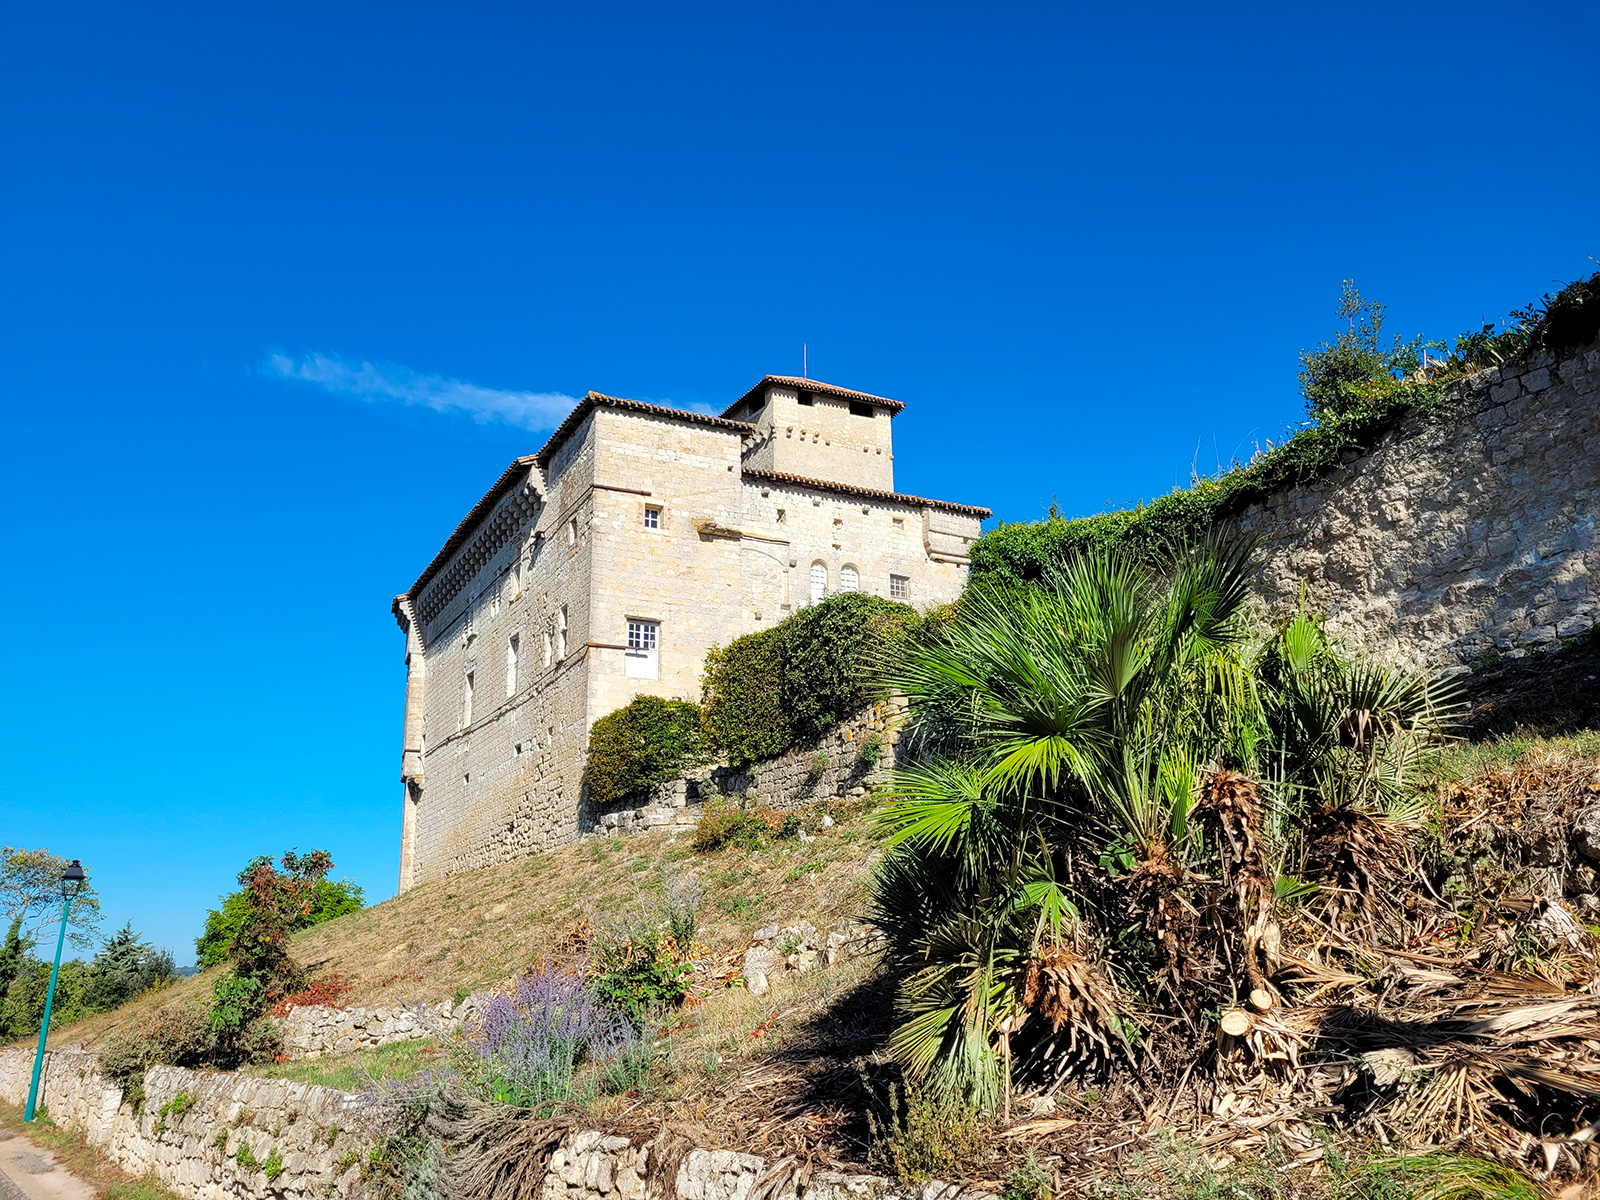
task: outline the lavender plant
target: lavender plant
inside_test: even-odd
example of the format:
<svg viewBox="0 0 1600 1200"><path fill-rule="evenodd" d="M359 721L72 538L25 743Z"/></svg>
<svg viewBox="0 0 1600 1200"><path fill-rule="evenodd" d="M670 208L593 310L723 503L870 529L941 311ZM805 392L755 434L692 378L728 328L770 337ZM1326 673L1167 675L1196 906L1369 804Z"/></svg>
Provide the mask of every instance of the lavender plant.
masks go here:
<svg viewBox="0 0 1600 1200"><path fill-rule="evenodd" d="M523 1107L536 1107L572 1098L577 1071L588 1060L604 1065L632 1048L639 1036L634 1025L621 1014L598 1003L580 969L548 967L538 972L516 975L511 991L488 996L481 1006L479 1023L466 1040L483 1090L496 1101Z"/></svg>

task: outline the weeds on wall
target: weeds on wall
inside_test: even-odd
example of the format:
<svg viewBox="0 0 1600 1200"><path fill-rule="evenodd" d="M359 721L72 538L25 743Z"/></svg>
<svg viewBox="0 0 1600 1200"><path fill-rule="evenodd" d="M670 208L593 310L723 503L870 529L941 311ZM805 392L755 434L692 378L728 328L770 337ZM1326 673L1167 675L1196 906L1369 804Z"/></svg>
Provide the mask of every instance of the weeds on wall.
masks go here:
<svg viewBox="0 0 1600 1200"><path fill-rule="evenodd" d="M586 777L591 801L602 805L631 798L647 788L674 779L683 769L702 760L702 725L700 708L691 702L640 695L627 705L596 721L590 733Z"/></svg>
<svg viewBox="0 0 1600 1200"><path fill-rule="evenodd" d="M1456 380L1479 369L1505 365L1537 349L1560 353L1593 342L1600 333L1600 272L1478 330L1460 334L1447 354L1443 342L1383 337L1384 306L1362 298L1350 280L1345 282L1339 312L1347 324L1332 340L1301 354L1300 382L1308 420L1243 463L1131 508L1068 520L1053 509L1043 522L1001 523L971 547L971 579L1009 587L1039 581L1050 567L1075 554L1114 550L1151 562L1204 536L1213 526L1281 490L1326 476L1374 445L1408 414L1445 412L1454 401Z"/></svg>

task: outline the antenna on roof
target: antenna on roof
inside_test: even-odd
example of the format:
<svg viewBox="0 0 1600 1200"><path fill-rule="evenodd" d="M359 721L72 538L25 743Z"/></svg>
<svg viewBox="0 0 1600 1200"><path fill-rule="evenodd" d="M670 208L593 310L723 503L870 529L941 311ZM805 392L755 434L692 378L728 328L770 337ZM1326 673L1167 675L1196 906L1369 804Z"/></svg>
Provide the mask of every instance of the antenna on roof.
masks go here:
<svg viewBox="0 0 1600 1200"><path fill-rule="evenodd" d="M808 349L807 344L803 342L803 378L809 378L808 373Z"/></svg>

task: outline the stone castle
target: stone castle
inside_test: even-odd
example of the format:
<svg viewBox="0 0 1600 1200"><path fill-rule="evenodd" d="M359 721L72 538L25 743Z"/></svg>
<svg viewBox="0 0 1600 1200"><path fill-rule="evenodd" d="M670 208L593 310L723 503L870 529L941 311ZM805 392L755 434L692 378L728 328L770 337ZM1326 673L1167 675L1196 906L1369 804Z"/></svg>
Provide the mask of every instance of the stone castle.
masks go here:
<svg viewBox="0 0 1600 1200"><path fill-rule="evenodd" d="M402 768L404 788L400 888L569 843L596 823L582 780L592 722L643 694L697 699L706 650L778 622L797 608L840 591L864 591L924 608L956 599L965 583L969 550L989 509L895 493L891 425L902 403L808 379L768 376L716 417L590 392L536 454L515 460L470 511L393 611L406 636L407 681Z"/></svg>

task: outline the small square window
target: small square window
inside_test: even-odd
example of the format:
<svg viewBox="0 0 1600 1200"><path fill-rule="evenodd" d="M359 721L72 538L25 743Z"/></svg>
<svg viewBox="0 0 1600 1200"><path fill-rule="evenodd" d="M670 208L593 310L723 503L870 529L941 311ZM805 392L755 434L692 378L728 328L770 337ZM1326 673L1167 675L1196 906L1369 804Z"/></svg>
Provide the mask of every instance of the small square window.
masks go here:
<svg viewBox="0 0 1600 1200"><path fill-rule="evenodd" d="M890 574L890 597L894 599L909 599L909 576Z"/></svg>
<svg viewBox="0 0 1600 1200"><path fill-rule="evenodd" d="M815 402L814 394L803 392L799 394L797 402L802 406L813 406Z"/></svg>
<svg viewBox="0 0 1600 1200"><path fill-rule="evenodd" d="M651 651L657 649L659 625L655 622L633 621L627 622L628 630L628 649L633 650Z"/></svg>
<svg viewBox="0 0 1600 1200"><path fill-rule="evenodd" d="M648 529L658 529L660 526L661 508L652 506L646 506L644 510L644 527Z"/></svg>

